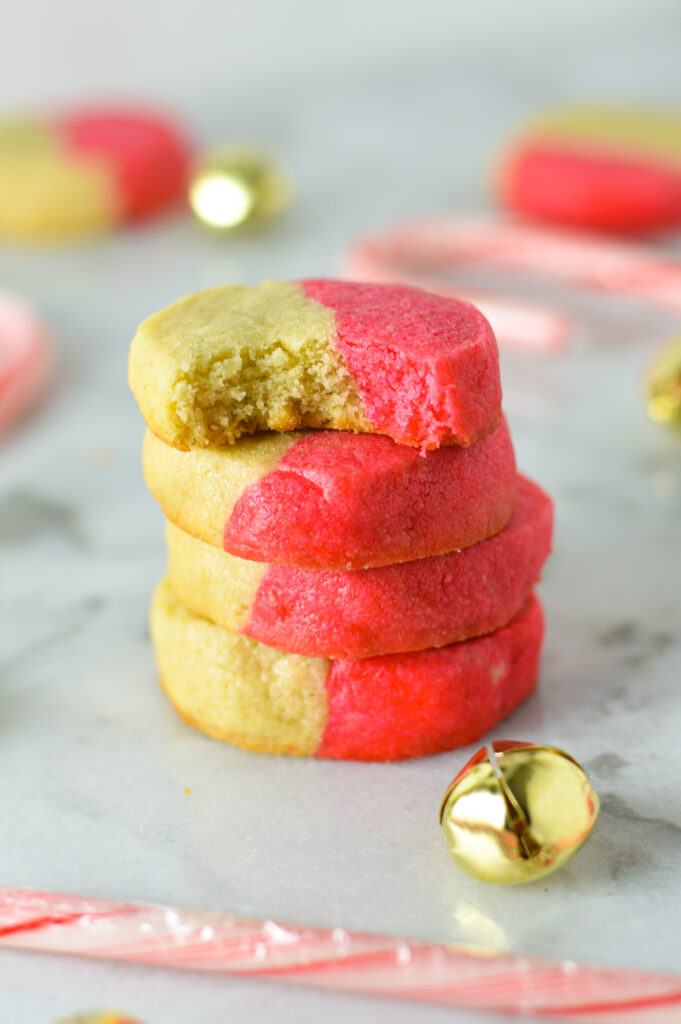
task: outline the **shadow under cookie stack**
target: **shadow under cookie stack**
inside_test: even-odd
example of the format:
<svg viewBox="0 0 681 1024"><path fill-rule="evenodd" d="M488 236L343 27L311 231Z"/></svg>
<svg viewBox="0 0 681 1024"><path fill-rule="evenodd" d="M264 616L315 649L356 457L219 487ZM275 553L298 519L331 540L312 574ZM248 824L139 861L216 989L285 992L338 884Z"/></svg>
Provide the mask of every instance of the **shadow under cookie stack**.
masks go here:
<svg viewBox="0 0 681 1024"><path fill-rule="evenodd" d="M552 503L541 489L516 472L512 442L502 414L497 345L487 322L473 306L411 288L310 280L212 289L180 300L141 324L130 351L130 383L149 428L143 445L146 482L167 516L168 573L152 600L151 629L162 686L185 721L213 736L261 752L384 762L433 754L474 742L514 709L536 685L543 632L543 613L533 590L551 546Z"/></svg>

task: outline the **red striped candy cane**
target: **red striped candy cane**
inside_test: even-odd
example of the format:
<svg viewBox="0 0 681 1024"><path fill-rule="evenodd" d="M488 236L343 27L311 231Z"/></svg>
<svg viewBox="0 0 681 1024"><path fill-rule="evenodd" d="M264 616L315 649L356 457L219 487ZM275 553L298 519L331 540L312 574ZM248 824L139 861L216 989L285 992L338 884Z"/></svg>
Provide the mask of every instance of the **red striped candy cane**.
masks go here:
<svg viewBox="0 0 681 1024"><path fill-rule="evenodd" d="M44 389L50 374L51 364L46 328L29 309L17 300L0 292L0 432L19 416L37 399Z"/></svg>
<svg viewBox="0 0 681 1024"><path fill-rule="evenodd" d="M642 1024L669 1024L681 1020L681 976L581 966L569 961L556 962L513 954L473 953L469 948L329 929L285 925L224 914L109 901L33 891L0 889L0 946L102 958L213 973L272 978L320 988L516 1014L549 1016L564 1020Z"/></svg>
<svg viewBox="0 0 681 1024"><path fill-rule="evenodd" d="M595 236L492 217L453 216L405 225L389 233L359 242L350 252L343 271L350 277L380 282L397 281L471 300L487 315L501 344L520 345L550 352L562 347L570 330L569 320L557 311L537 305L524 304L501 297L442 285L442 271L472 265L531 272L588 287L647 300L674 312L681 311L681 261L650 248L613 242Z"/></svg>

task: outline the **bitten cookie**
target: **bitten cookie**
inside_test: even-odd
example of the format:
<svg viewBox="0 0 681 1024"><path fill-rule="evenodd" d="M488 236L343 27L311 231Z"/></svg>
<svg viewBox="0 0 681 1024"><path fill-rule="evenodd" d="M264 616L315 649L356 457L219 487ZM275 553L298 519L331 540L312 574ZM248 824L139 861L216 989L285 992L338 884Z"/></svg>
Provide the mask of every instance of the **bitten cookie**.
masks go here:
<svg viewBox="0 0 681 1024"><path fill-rule="evenodd" d="M167 524L168 580L175 597L191 611L221 626L282 650L312 657L355 659L442 646L493 631L506 624L525 603L551 549L552 503L539 487L520 477L517 508L509 524L496 536L461 551L384 567L350 572L265 565L236 558Z"/></svg>
<svg viewBox="0 0 681 1024"><path fill-rule="evenodd" d="M499 177L499 191L502 202L513 210L549 221L591 229L634 234L674 227L681 223L681 116L660 112L611 108L564 108L548 114L518 133L502 155Z"/></svg>
<svg viewBox="0 0 681 1024"><path fill-rule="evenodd" d="M434 754L473 742L514 709L536 685L544 617L535 596L509 625L487 636L434 650L353 661L330 661L287 654L225 630L187 611L173 596L166 581L159 586L152 605L151 626L162 685L184 720L211 735L248 749L261 752L369 761L388 761Z"/></svg>
<svg viewBox="0 0 681 1024"><path fill-rule="evenodd" d="M282 283L267 281L255 287L229 285L188 296L147 319L139 328L131 345L129 381L147 424L167 444L184 449L232 442L242 435L265 430L288 431L305 426L384 434L398 442L426 450L449 444L469 445L495 430L501 419L501 392L496 341L487 321L472 305L404 286L359 284L325 279Z"/></svg>
<svg viewBox="0 0 681 1024"><path fill-rule="evenodd" d="M451 446L424 454L378 435L331 432L264 434L239 440L235 445L179 452L148 432L145 438L143 460L146 482L169 520L198 539L246 559L314 568L358 569L412 560L470 546L498 532L509 520L516 501L516 471L513 447L505 420L496 431L469 448Z"/></svg>
<svg viewBox="0 0 681 1024"><path fill-rule="evenodd" d="M49 119L31 118L0 123L0 237L11 240L56 240L101 232L118 224L150 215L178 202L184 194L188 177L189 147L175 125L156 115L132 110L91 109Z"/></svg>

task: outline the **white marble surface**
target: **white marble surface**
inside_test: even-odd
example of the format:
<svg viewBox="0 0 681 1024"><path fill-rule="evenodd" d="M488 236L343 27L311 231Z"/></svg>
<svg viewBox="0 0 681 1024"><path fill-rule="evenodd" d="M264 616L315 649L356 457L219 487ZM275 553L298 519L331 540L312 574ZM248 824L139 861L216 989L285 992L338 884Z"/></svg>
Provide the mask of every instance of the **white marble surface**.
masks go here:
<svg viewBox="0 0 681 1024"><path fill-rule="evenodd" d="M440 794L472 750L387 767L252 756L204 738L179 722L157 689L145 618L149 594L164 565L161 515L144 488L139 465L142 423L126 385L126 348L139 319L179 295L221 281L332 273L354 235L418 212L481 204L480 172L504 125L541 91L529 75L504 90L471 65L340 86L321 97L297 94L276 108L233 109L233 125L280 146L297 174L301 200L289 218L272 231L244 241L206 238L182 218L92 246L47 252L0 250L0 281L34 301L54 325L60 376L48 403L0 445L0 804L5 824L0 850L0 883L220 909L293 921L464 942L592 962L671 970L681 965L681 805L674 761L679 738L681 442L645 420L639 378L651 351L676 325L637 304L550 292L580 316L579 336L568 353L552 361L507 352L502 359L506 404L521 467L555 495L557 510L555 549L541 588L549 625L540 692L493 734L563 745L587 766L603 803L602 815L591 841L568 867L538 885L508 889L485 886L457 873L449 860L436 823ZM347 1021L466 1021L468 1015L225 979L210 979L3 952L0 956L0 1019L33 1024L84 1005L113 1004L159 1024L306 1020ZM671 49L662 49L648 80L651 95L670 66ZM471 127L466 148L441 128L458 120ZM198 119L207 137L221 131L216 113L205 108Z"/></svg>

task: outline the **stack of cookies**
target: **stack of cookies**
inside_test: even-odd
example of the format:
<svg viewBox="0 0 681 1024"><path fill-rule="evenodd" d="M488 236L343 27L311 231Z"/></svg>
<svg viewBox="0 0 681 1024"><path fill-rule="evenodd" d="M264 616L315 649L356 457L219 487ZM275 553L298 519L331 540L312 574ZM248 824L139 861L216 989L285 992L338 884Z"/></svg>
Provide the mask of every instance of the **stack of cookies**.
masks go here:
<svg viewBox="0 0 681 1024"><path fill-rule="evenodd" d="M146 481L167 517L168 574L154 595L151 623L161 682L185 720L212 735L255 751L362 760L392 760L435 753L473 742L511 711L535 687L544 622L533 588L551 547L552 505L545 493L517 473L512 443L502 415L497 348L490 326L473 306L411 288L308 280L218 288L182 299L141 324L130 351L130 383L149 427L143 453Z"/></svg>

